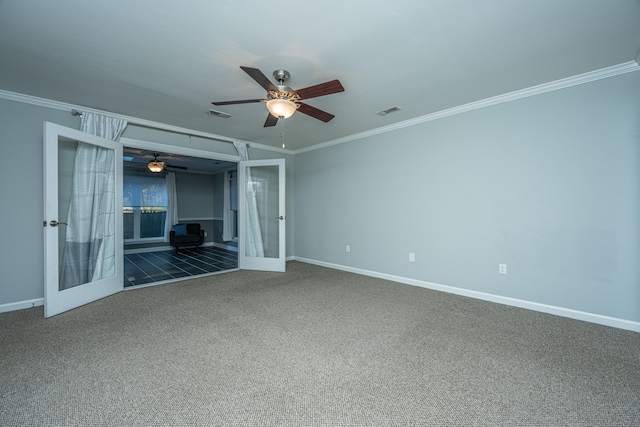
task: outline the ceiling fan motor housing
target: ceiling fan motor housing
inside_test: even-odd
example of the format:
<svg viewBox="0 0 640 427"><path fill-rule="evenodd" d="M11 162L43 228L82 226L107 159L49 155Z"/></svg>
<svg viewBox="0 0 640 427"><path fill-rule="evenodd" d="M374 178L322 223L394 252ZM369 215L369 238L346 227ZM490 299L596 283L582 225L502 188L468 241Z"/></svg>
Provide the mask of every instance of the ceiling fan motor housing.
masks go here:
<svg viewBox="0 0 640 427"><path fill-rule="evenodd" d="M291 74L287 71L282 69L278 69L273 72L274 77L278 83L277 87L277 91L268 91L267 99L284 99L288 100L293 101L299 98L298 94L290 87L284 85L285 82L289 80Z"/></svg>
<svg viewBox="0 0 640 427"><path fill-rule="evenodd" d="M284 99L292 101L298 100L300 98L298 94L291 88L283 86L278 86L278 91L269 91L267 94L267 99L271 100L272 99Z"/></svg>
<svg viewBox="0 0 640 427"><path fill-rule="evenodd" d="M287 81L288 81L290 77L290 73L287 71L282 69L278 69L273 72L274 77L280 84L281 85Z"/></svg>
<svg viewBox="0 0 640 427"><path fill-rule="evenodd" d="M336 117L331 114L302 102L304 100L345 91L338 79L296 90L284 85L290 79L290 73L283 69L274 70L273 77L278 81L276 86L258 69L246 66L239 67L268 92L266 99L253 99L211 102L215 105L226 105L265 102L269 113L265 122L264 127L276 126L278 119L290 117L296 110L311 117L326 123Z"/></svg>

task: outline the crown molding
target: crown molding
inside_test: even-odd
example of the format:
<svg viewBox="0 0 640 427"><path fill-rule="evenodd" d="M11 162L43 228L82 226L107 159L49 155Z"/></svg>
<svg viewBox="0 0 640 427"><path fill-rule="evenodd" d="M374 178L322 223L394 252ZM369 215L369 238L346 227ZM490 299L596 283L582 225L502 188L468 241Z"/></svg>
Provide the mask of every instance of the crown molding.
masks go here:
<svg viewBox="0 0 640 427"><path fill-rule="evenodd" d="M13 101L64 111L71 113L72 110L91 112L98 114L103 114L122 119L132 124L155 129L182 134L201 137L213 140L232 143L237 139L222 136L164 124L160 123L128 116L116 114L109 112L76 105L18 93L2 90L0 88L0 98ZM294 151L248 141L244 141L252 148L292 155Z"/></svg>
<svg viewBox="0 0 640 427"><path fill-rule="evenodd" d="M232 143L235 139L219 135L193 130L129 116L114 113L110 112L62 102L3 90L0 89L0 98L4 99L62 111L66 111L70 113L74 110L81 112L88 112L106 115L124 120L126 120L129 124L192 136L202 137L208 139L224 142Z"/></svg>
<svg viewBox="0 0 640 427"><path fill-rule="evenodd" d="M254 148L263 150L268 151L275 152L288 155L291 155L295 154L293 150L277 147L275 147L263 144L248 141L244 141L249 145L249 148Z"/></svg>
<svg viewBox="0 0 640 427"><path fill-rule="evenodd" d="M32 96L8 91L0 89L0 98L13 101L59 110L70 112L74 109L79 110L85 110L84 108L70 104L65 103ZM86 111L90 111L87 108Z"/></svg>
<svg viewBox="0 0 640 427"><path fill-rule="evenodd" d="M285 154L294 155L316 150L408 127L470 111L570 87L640 70L640 52L635 60L598 70L508 93L444 110L386 126L313 145L313 146L296 150L292 150L246 141L253 148ZM213 140L232 143L235 139L223 136L165 124L90 108L3 90L0 89L0 98L68 112L76 110L108 115L125 120L132 124L182 134L201 137Z"/></svg>
<svg viewBox="0 0 640 427"><path fill-rule="evenodd" d="M293 151L294 155L316 150L388 132L455 115L478 109L558 90L623 74L640 70L640 63L635 60L614 66L543 84L481 100L426 115L397 123L329 141Z"/></svg>

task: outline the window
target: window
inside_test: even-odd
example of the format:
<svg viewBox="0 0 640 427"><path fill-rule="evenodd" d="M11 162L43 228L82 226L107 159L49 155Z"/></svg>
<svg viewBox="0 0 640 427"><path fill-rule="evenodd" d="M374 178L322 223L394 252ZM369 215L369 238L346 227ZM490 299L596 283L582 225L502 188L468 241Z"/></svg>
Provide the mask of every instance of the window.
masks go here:
<svg viewBox="0 0 640 427"><path fill-rule="evenodd" d="M123 180L123 224L125 240L160 239L164 238L165 224L168 200L165 177L156 177L124 175Z"/></svg>

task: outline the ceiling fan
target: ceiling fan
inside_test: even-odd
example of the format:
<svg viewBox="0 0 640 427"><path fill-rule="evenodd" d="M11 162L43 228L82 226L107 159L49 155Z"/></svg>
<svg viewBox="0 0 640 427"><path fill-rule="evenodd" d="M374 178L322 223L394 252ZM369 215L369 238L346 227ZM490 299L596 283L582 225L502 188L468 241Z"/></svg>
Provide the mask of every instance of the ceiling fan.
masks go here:
<svg viewBox="0 0 640 427"><path fill-rule="evenodd" d="M259 69L245 66L239 66L243 70L267 91L267 98L229 101L211 102L215 106L238 104L265 102L269 113L263 127L275 126L278 120L288 118L297 111L327 123L336 116L302 102L303 100L345 91L344 88L338 79L301 89L295 90L284 85L290 77L290 73L284 69L274 70L273 75L278 83L276 87Z"/></svg>
<svg viewBox="0 0 640 427"><path fill-rule="evenodd" d="M182 166L170 165L165 163L164 161L158 160L158 153L153 153L154 159L147 163L147 167L151 172L155 173L159 173L166 169L172 168L175 169L187 170L189 168Z"/></svg>

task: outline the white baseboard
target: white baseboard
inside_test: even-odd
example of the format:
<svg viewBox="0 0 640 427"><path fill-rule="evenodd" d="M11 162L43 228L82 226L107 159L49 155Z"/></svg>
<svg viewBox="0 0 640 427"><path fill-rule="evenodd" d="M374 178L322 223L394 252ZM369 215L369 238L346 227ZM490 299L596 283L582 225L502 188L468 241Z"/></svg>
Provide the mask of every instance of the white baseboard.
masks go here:
<svg viewBox="0 0 640 427"><path fill-rule="evenodd" d="M165 246L146 247L130 249L125 249L124 252L125 255L141 253L143 253L165 251L169 250L174 249L172 246L168 245L163 245Z"/></svg>
<svg viewBox="0 0 640 427"><path fill-rule="evenodd" d="M617 318L561 307L544 304L460 288L413 279L367 270L299 257L287 257L287 261L297 261L367 276L454 294L497 303L555 315L636 332L640 332L640 322ZM0 304L0 313L30 308L44 305L44 298L27 300L4 304Z"/></svg>
<svg viewBox="0 0 640 427"><path fill-rule="evenodd" d="M3 304L0 305L0 313L2 313L19 310L30 308L38 306L44 306L44 298L38 298L36 299L28 300L11 303Z"/></svg>
<svg viewBox="0 0 640 427"><path fill-rule="evenodd" d="M367 270L299 257L293 257L293 260L339 270L401 283L473 298L550 314L631 331L640 332L640 322L633 321L617 318L561 307L544 304L497 295L450 286L413 279Z"/></svg>
<svg viewBox="0 0 640 427"><path fill-rule="evenodd" d="M235 246L228 245L214 242L214 243L211 244L211 246L219 248L228 250L234 252L238 252L238 248Z"/></svg>
<svg viewBox="0 0 640 427"><path fill-rule="evenodd" d="M137 248L124 250L124 254L126 255L140 253L157 252L162 251L175 250L175 248L169 245L165 245L163 246L152 247L142 248ZM236 252L238 251L237 247L213 242L206 242L199 246L202 247L216 247L224 249L231 251Z"/></svg>

